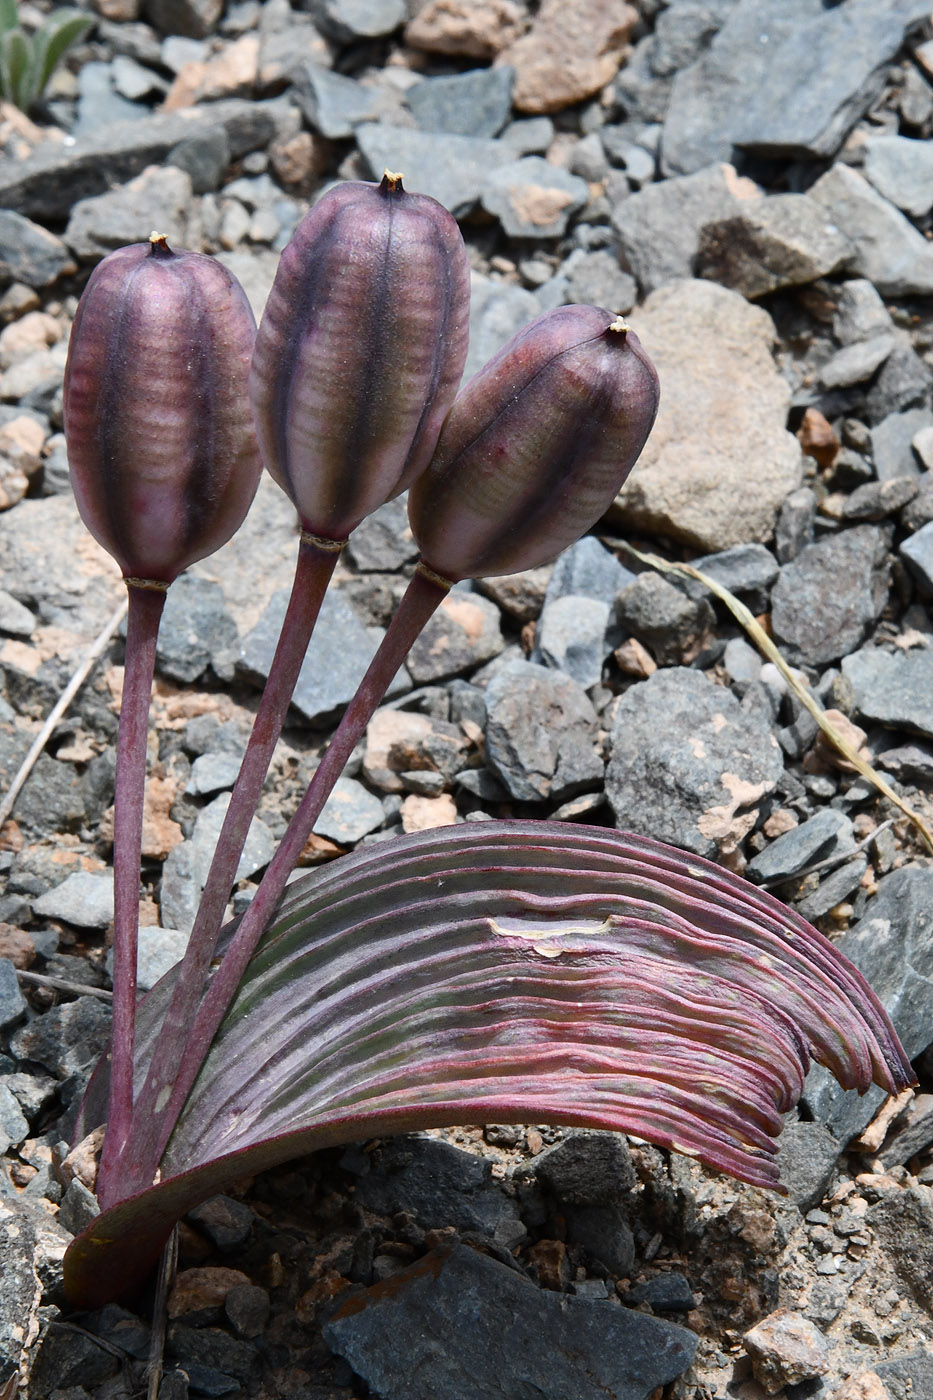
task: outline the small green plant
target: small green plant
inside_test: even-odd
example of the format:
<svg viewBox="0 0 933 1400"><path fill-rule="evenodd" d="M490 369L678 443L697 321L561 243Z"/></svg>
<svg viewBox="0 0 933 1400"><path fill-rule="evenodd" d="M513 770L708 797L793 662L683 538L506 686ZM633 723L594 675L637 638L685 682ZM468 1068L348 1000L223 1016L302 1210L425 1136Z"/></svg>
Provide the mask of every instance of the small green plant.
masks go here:
<svg viewBox="0 0 933 1400"><path fill-rule="evenodd" d="M92 17L74 8L56 8L35 33L27 34L19 23L17 0L0 0L0 97L12 102L24 112L29 112L39 100L55 68L68 49L84 35L93 23Z"/></svg>

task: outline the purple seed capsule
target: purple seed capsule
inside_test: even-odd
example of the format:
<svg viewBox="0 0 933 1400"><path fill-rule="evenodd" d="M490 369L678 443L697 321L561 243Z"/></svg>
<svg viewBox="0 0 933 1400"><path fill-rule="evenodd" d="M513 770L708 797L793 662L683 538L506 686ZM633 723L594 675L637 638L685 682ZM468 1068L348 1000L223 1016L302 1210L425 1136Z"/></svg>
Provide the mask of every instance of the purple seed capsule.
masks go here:
<svg viewBox="0 0 933 1400"><path fill-rule="evenodd" d="M520 331L460 392L448 416L430 465L410 490L410 524L426 565L450 580L517 572L547 562L575 541L602 516L637 460L655 420L659 399L658 376L637 337L620 318L596 307L574 305L548 311Z"/></svg>
<svg viewBox="0 0 933 1400"><path fill-rule="evenodd" d="M239 527L256 492L261 466L248 402L248 372L256 324L245 294L234 276L216 260L199 253L171 250L162 236L153 234L149 242L124 247L107 256L92 273L76 311L64 381L64 414L71 477L78 508L89 530L117 561L126 576L170 583L185 567L219 549Z"/></svg>
<svg viewBox="0 0 933 1400"><path fill-rule="evenodd" d="M307 213L284 251L257 337L249 388L265 467L297 507L305 531L340 541L369 513L404 489L426 466L464 370L469 330L469 262L456 220L432 198L404 191L400 176L387 172L379 185L354 181L335 186Z"/></svg>

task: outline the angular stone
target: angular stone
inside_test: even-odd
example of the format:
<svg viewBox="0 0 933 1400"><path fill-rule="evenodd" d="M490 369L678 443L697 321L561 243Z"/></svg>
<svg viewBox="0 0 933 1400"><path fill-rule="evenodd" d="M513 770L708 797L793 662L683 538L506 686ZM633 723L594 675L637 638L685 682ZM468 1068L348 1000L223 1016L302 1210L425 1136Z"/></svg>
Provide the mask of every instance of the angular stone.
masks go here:
<svg viewBox="0 0 933 1400"><path fill-rule="evenodd" d="M27 1012L27 1004L20 989L14 964L8 957L0 957L0 1031L6 1031L24 1018Z"/></svg>
<svg viewBox="0 0 933 1400"><path fill-rule="evenodd" d="M610 604L597 599L568 595L546 603L542 611L535 636L534 661L558 669L571 677L586 689L601 682L603 664L613 649L606 632L611 618Z"/></svg>
<svg viewBox="0 0 933 1400"><path fill-rule="evenodd" d="M307 61L293 74L293 89L295 97L311 126L322 135L331 139L350 138L359 124L371 119L376 106L376 95L372 89L365 87L354 79L332 71L313 61Z"/></svg>
<svg viewBox="0 0 933 1400"><path fill-rule="evenodd" d="M853 245L852 270L869 280L882 295L897 297L933 294L933 247L912 224L857 171L846 165L836 164L811 186L808 196L825 206L832 220Z"/></svg>
<svg viewBox="0 0 933 1400"><path fill-rule="evenodd" d="M157 666L159 671L175 680L190 683L202 675L215 658L221 666L220 656L234 651L238 638L236 626L227 610L220 584L186 573L178 579L168 593L159 632L157 652Z"/></svg>
<svg viewBox="0 0 933 1400"><path fill-rule="evenodd" d="M805 284L835 271L851 259L853 249L821 206L803 194L777 194L764 199L744 200L730 218L706 225L701 231L695 265L697 275L720 283L752 299L785 287Z"/></svg>
<svg viewBox="0 0 933 1400"><path fill-rule="evenodd" d="M529 290L507 283L498 282L474 272L471 276L470 334L468 356L464 374L464 384L493 357L515 333L539 314L542 309L535 297Z"/></svg>
<svg viewBox="0 0 933 1400"><path fill-rule="evenodd" d="M569 217L586 203L590 193L585 182L538 156L527 156L493 170L484 184L482 202L484 208L499 219L506 233L514 238L553 238L563 235Z"/></svg>
<svg viewBox="0 0 933 1400"><path fill-rule="evenodd" d="M612 605L618 592L634 580L635 575L621 564L614 555L593 536L588 534L562 553L555 562L547 588L546 599L548 603L565 596L586 596Z"/></svg>
<svg viewBox="0 0 933 1400"><path fill-rule="evenodd" d="M871 433L872 456L877 477L882 482L906 476L920 476L920 467L913 444L917 434L929 427L933 428L933 414L927 408L914 408L901 412L893 412L872 426Z"/></svg>
<svg viewBox="0 0 933 1400"><path fill-rule="evenodd" d="M0 1294L0 1374L8 1385L12 1376L22 1375L26 1364L30 1364L30 1386L36 1395L42 1394L37 1383L35 1344L41 1328L40 1308L44 1294L61 1284L61 1262L71 1237L38 1202L33 1204L5 1191L0 1201L0 1274L4 1282ZM64 1382L60 1369L57 1375L53 1371L50 1378L56 1387Z"/></svg>
<svg viewBox="0 0 933 1400"><path fill-rule="evenodd" d="M787 1385L795 1385L822 1375L830 1368L828 1346L821 1332L809 1319L789 1310L779 1310L763 1319L743 1337L743 1345L751 1358L754 1376L769 1394Z"/></svg>
<svg viewBox="0 0 933 1400"><path fill-rule="evenodd" d="M893 333L894 327L893 321L882 299L870 281L862 277L844 282L839 292L833 324L833 333L842 346L847 346L859 342L868 341L880 335Z"/></svg>
<svg viewBox="0 0 933 1400"><path fill-rule="evenodd" d="M698 653L705 634L711 630L715 621L713 610L706 598L696 600L686 596L685 591L661 575L647 571L621 590L615 601L615 617L625 635L635 637L649 649L655 660L662 665L681 665L687 652Z"/></svg>
<svg viewBox="0 0 933 1400"><path fill-rule="evenodd" d="M899 552L926 593L933 593L933 524L928 524L909 537L901 544Z"/></svg>
<svg viewBox="0 0 933 1400"><path fill-rule="evenodd" d="M779 1138L777 1163L782 1182L787 1188L790 1198L803 1213L822 1200L831 1182L840 1150L839 1142L824 1125L816 1122L797 1121L786 1124Z"/></svg>
<svg viewBox="0 0 933 1400"><path fill-rule="evenodd" d="M671 281L692 276L702 231L706 225L727 220L738 214L740 201L756 199L761 195L758 186L738 176L730 164L717 164L684 177L651 184L620 202L613 209L612 222L618 238L621 260L635 276L645 294Z"/></svg>
<svg viewBox="0 0 933 1400"><path fill-rule="evenodd" d="M78 872L68 876L63 882L34 902L33 910L40 918L57 918L80 927L105 929L113 920L113 873L97 874L86 872Z"/></svg>
<svg viewBox="0 0 933 1400"><path fill-rule="evenodd" d="M223 0L146 0L144 9L146 17L156 30L165 35L181 35L197 39L203 39L214 30L223 10Z"/></svg>
<svg viewBox="0 0 933 1400"><path fill-rule="evenodd" d="M646 681L633 685L618 701L613 722L611 756L606 775L606 792L618 827L665 840L700 855L712 857L748 833L758 814L755 804L775 786L783 770L783 759L767 720L760 711L744 711L730 691L709 681L702 672L683 667L658 670Z"/></svg>
<svg viewBox="0 0 933 1400"><path fill-rule="evenodd" d="M897 135L880 135L869 135L864 144L865 158L863 167L865 175L883 197L913 218L922 219L933 206L933 148L928 141L911 139Z"/></svg>
<svg viewBox="0 0 933 1400"><path fill-rule="evenodd" d="M617 498L617 509L628 528L671 536L705 552L770 538L783 500L801 482L802 458L799 444L785 427L791 391L770 357L775 331L769 314L729 290L701 280L672 283L651 295L634 323L657 368L664 388L658 418L634 471Z"/></svg>
<svg viewBox="0 0 933 1400"><path fill-rule="evenodd" d="M514 152L503 143L489 139L446 133L429 133L377 122L363 122L356 131L357 144L372 179L380 179L385 168L417 172L417 192L431 195L458 217L467 213L479 199L486 185L490 172L514 160Z"/></svg>
<svg viewBox="0 0 933 1400"><path fill-rule="evenodd" d="M791 876L829 855L840 855L853 849L855 845L851 820L835 808L827 808L777 838L749 862L745 872L747 878L757 883L778 881Z"/></svg>
<svg viewBox="0 0 933 1400"><path fill-rule="evenodd" d="M906 652L890 652L878 647L866 647L842 658L842 672L854 688L856 710L860 716L894 728L914 731L926 736L933 736L933 650L925 648L912 649Z"/></svg>
<svg viewBox="0 0 933 1400"><path fill-rule="evenodd" d="M775 634L791 662L818 665L841 658L859 646L879 616L888 596L888 560L886 536L875 527L866 525L839 532L806 547L793 561L783 566L772 593L772 623Z"/></svg>
<svg viewBox="0 0 933 1400"><path fill-rule="evenodd" d="M882 92L889 62L894 59L910 24L925 17L923 0L895 0L881 8L869 0L857 0L827 9L820 0L786 0L778 7L765 0L739 0L707 49L694 64L675 75L662 141L663 164L668 173L690 173L715 160L730 159L735 146L770 156L831 158L838 150L849 130Z"/></svg>
<svg viewBox="0 0 933 1400"><path fill-rule="evenodd" d="M321 726L329 724L351 700L371 661L375 648L371 630L365 627L339 589L331 589L325 597L310 645L305 656L291 703L311 725ZM247 674L266 680L287 607L287 590L277 590L257 625L246 637L241 646L240 665ZM410 687L403 667L388 690L390 696Z"/></svg>
<svg viewBox="0 0 933 1400"><path fill-rule="evenodd" d="M406 664L413 681L418 685L426 684L467 671L498 655L504 648L499 611L487 598L457 586L450 592L423 630L409 653Z"/></svg>
<svg viewBox="0 0 933 1400"><path fill-rule="evenodd" d="M896 343L895 336L888 331L868 339L845 346L821 366L819 372L819 382L824 389L844 388L864 382L870 378L892 353Z"/></svg>
<svg viewBox="0 0 933 1400"><path fill-rule="evenodd" d="M547 1185L561 1203L590 1206L616 1205L624 1202L636 1184L636 1177L627 1141L621 1134L590 1130L573 1130L565 1134L561 1142L539 1154L534 1160L533 1169L536 1176Z"/></svg>
<svg viewBox="0 0 933 1400"><path fill-rule="evenodd" d="M336 1310L324 1327L324 1340L386 1400L434 1400L439 1397L534 1394L538 1400L643 1400L687 1368L696 1352L697 1338L685 1328L635 1311L540 1290L515 1271L460 1244L435 1250L391 1280L391 1288L377 1285Z"/></svg>
<svg viewBox="0 0 933 1400"><path fill-rule="evenodd" d="M515 68L514 105L518 111L536 114L556 112L596 94L615 77L630 33L637 19L637 13L631 5L613 0L544 0L532 21L530 31L518 39L502 53L501 59Z"/></svg>
<svg viewBox="0 0 933 1400"><path fill-rule="evenodd" d="M489 684L486 694L487 712L486 744L488 765L515 799L526 801L560 801L599 783L604 768L594 748L598 725L596 713L583 688L568 676L531 663L515 662L504 666Z"/></svg>
<svg viewBox="0 0 933 1400"><path fill-rule="evenodd" d="M157 114L138 121L108 126L77 140L71 147L52 141L42 143L26 160L0 158L0 205L40 219L66 220L77 201L97 195L141 173L146 167L159 164L180 141L222 126L229 141L233 160L258 147L265 147L275 134L277 108L272 104L235 98L163 115Z"/></svg>
<svg viewBox="0 0 933 1400"><path fill-rule="evenodd" d="M126 185L79 202L74 208L64 235L66 243L79 257L96 259L122 245L146 241L154 227L166 235L170 246L184 248L199 247L200 233L192 212L194 205L190 176L175 166L159 167L151 166Z"/></svg>
<svg viewBox="0 0 933 1400"><path fill-rule="evenodd" d="M15 1032L10 1040L10 1050L18 1059L35 1061L61 1080L88 1073L103 1053L108 1049L111 1031L111 1010L105 1003L93 996L81 996L72 1001L54 1007Z"/></svg>
<svg viewBox="0 0 933 1400"><path fill-rule="evenodd" d="M475 69L460 74L426 79L410 88L405 97L420 129L431 132L448 132L477 137L496 137L510 117L514 70L507 65Z"/></svg>
<svg viewBox="0 0 933 1400"><path fill-rule="evenodd" d="M317 24L325 34L343 44L374 39L389 35L404 24L408 16L405 0L312 0L310 8Z"/></svg>
<svg viewBox="0 0 933 1400"><path fill-rule="evenodd" d="M490 60L520 36L527 24L527 10L513 0L429 0L406 25L404 40L414 48L455 56Z"/></svg>
<svg viewBox="0 0 933 1400"><path fill-rule="evenodd" d="M33 288L42 288L54 283L61 274L73 266L68 249L60 239L37 224L8 209L0 209L0 272L3 279L7 278Z"/></svg>
<svg viewBox="0 0 933 1400"><path fill-rule="evenodd" d="M516 1238L524 1236L515 1203L498 1188L489 1162L439 1139L414 1136L398 1138L369 1158L369 1170L358 1177L354 1197L363 1207L388 1216L401 1211L410 1212L424 1229L437 1229L452 1225L460 1231L474 1231L493 1238L511 1234Z"/></svg>
<svg viewBox="0 0 933 1400"><path fill-rule="evenodd" d="M843 510L843 519L858 521L879 521L899 511L917 496L920 484L916 477L896 477L884 482L868 482L856 488L851 494Z"/></svg>
<svg viewBox="0 0 933 1400"><path fill-rule="evenodd" d="M632 309L637 299L637 286L633 278L621 269L615 256L602 248L591 253L579 248L564 263L562 271L568 278L568 303L598 305L615 313L624 314Z"/></svg>
<svg viewBox="0 0 933 1400"><path fill-rule="evenodd" d="M172 849L163 866L160 908L163 924L186 934L190 932L230 800L230 793L222 793L199 813L192 836ZM264 822L255 816L250 824L246 841L237 867L236 880L244 879L266 866L274 853L275 842L271 832Z"/></svg>
<svg viewBox="0 0 933 1400"><path fill-rule="evenodd" d="M382 826L385 820L385 813L381 800L353 778L341 777L337 781L314 827L315 833L344 846L354 845L366 835Z"/></svg>

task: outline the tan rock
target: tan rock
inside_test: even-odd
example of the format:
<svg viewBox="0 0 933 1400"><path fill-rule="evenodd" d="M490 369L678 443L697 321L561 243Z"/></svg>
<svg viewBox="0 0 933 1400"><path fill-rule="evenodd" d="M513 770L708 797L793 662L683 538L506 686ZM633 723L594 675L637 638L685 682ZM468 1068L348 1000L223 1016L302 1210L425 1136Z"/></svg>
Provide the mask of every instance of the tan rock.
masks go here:
<svg viewBox="0 0 933 1400"><path fill-rule="evenodd" d="M405 39L412 47L434 52L488 60L513 43L524 31L527 25L527 11L513 0L429 0L428 4L406 26Z"/></svg>
<svg viewBox="0 0 933 1400"><path fill-rule="evenodd" d="M162 110L169 111L189 106L199 102L216 100L227 97L251 95L257 81L259 66L260 36L250 33L242 36L206 62L191 62L182 67L164 101Z"/></svg>
<svg viewBox="0 0 933 1400"><path fill-rule="evenodd" d="M8 510L22 500L26 494L29 484L27 477L18 466L10 462L4 457L0 456L0 511Z"/></svg>
<svg viewBox="0 0 933 1400"><path fill-rule="evenodd" d="M406 797L401 806L401 819L404 832L409 833L455 824L457 819L456 805L453 798L447 793L436 797L424 797L413 795Z"/></svg>
<svg viewBox="0 0 933 1400"><path fill-rule="evenodd" d="M31 477L41 466L41 454L45 441L45 431L36 420L24 414L9 421L0 428L0 454L15 467L22 471L27 477Z"/></svg>
<svg viewBox="0 0 933 1400"><path fill-rule="evenodd" d="M278 139L272 143L269 149L269 156L274 173L283 184L291 186L306 186L325 171L330 144L316 134L308 131L300 131L289 137Z"/></svg>
<svg viewBox="0 0 933 1400"><path fill-rule="evenodd" d="M228 1293L235 1287L250 1284L251 1280L242 1271L224 1267L196 1267L181 1271L176 1278L169 1296L167 1308L169 1317L176 1318L208 1309L218 1309L222 1307Z"/></svg>
<svg viewBox="0 0 933 1400"><path fill-rule="evenodd" d="M767 1316L744 1336L743 1345L751 1358L754 1377L768 1394L775 1394L787 1385L793 1385L825 1374L828 1369L828 1358L826 1341L819 1329L808 1319L787 1309L780 1309Z"/></svg>
<svg viewBox="0 0 933 1400"><path fill-rule="evenodd" d="M785 427L791 392L771 357L776 330L769 314L732 291L702 280L677 280L654 291L632 323L657 368L662 386L659 416L640 460L617 498L616 507L625 527L673 537L707 553L770 537L782 502L803 478L800 445Z"/></svg>
<svg viewBox="0 0 933 1400"><path fill-rule="evenodd" d="M39 310L28 313L4 328L0 335L0 369L6 369L18 360L35 351L44 349L58 342L62 335L62 327L55 317Z"/></svg>
<svg viewBox="0 0 933 1400"><path fill-rule="evenodd" d="M397 710L387 707L377 711L368 725L363 770L365 778L382 791L401 792L404 786L397 774L408 771L430 769L440 771L439 764L429 756L434 739L453 758L465 743L455 726L435 721L426 715Z"/></svg>
<svg viewBox="0 0 933 1400"><path fill-rule="evenodd" d="M125 23L137 21L140 17L142 8L140 0L92 0L94 10L104 18L116 23Z"/></svg>
<svg viewBox="0 0 933 1400"><path fill-rule="evenodd" d="M822 467L830 466L839 452L840 443L827 419L818 409L811 407L805 410L797 436L804 454L814 459Z"/></svg>
<svg viewBox="0 0 933 1400"><path fill-rule="evenodd" d="M5 958L12 962L14 967L22 970L30 967L36 956L36 947L29 934L15 926L4 922L0 922L0 958Z"/></svg>
<svg viewBox="0 0 933 1400"><path fill-rule="evenodd" d="M834 1400L891 1400L890 1393L876 1372L870 1371L849 1378L835 1394Z"/></svg>
<svg viewBox="0 0 933 1400"><path fill-rule="evenodd" d="M544 0L529 32L500 52L499 61L513 66L516 71L513 104L518 111L539 114L559 111L597 93L615 77L638 15L633 7L618 0Z"/></svg>

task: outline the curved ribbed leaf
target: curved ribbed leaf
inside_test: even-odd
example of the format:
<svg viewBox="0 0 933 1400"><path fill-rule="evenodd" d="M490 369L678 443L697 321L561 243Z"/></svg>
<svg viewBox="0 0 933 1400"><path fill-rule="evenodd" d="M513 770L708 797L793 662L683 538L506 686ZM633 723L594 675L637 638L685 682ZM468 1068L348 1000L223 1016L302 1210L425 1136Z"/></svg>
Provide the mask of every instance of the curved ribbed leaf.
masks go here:
<svg viewBox="0 0 933 1400"><path fill-rule="evenodd" d="M652 841L603 829L550 823L488 822L446 828L363 849L290 886L214 1042L162 1161L161 1184L105 1212L68 1252L65 1278L74 1297L86 1303L114 1295L153 1261L174 1218L231 1179L327 1144L435 1125L491 1121L573 1123L630 1132L701 1160L751 1183L780 1189L774 1159L782 1114L797 1101L812 1053L847 1087L866 1088L873 1080L892 1092L913 1081L910 1067L885 1013L860 974L817 931L777 901L716 866ZM143 1006L138 1033L141 1061L154 1041L164 997L157 992Z"/></svg>

